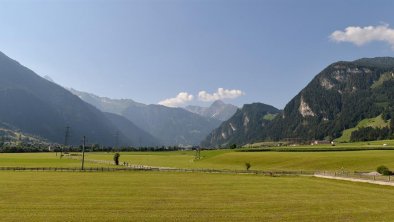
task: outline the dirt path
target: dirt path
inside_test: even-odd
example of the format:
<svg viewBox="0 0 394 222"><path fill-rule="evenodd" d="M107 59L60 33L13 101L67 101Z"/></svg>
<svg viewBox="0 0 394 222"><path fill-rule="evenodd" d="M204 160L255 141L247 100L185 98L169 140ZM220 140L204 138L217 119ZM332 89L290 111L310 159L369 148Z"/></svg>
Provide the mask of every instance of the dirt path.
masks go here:
<svg viewBox="0 0 394 222"><path fill-rule="evenodd" d="M390 186L394 186L394 182L377 181L364 179L349 178L343 177L328 176L326 175L314 174L314 177L330 179L342 180L356 182L368 183L382 185Z"/></svg>

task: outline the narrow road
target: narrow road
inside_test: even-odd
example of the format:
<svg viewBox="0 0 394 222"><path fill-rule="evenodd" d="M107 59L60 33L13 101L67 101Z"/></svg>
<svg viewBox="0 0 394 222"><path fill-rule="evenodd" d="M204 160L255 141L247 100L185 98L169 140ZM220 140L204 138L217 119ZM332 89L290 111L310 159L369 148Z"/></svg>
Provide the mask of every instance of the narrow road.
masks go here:
<svg viewBox="0 0 394 222"><path fill-rule="evenodd" d="M314 174L314 177L330 179L341 180L356 182L368 183L373 184L383 185L390 186L394 186L394 182L392 182L386 181L388 182L382 181L370 180L364 179L348 178L344 177L330 176L318 174Z"/></svg>

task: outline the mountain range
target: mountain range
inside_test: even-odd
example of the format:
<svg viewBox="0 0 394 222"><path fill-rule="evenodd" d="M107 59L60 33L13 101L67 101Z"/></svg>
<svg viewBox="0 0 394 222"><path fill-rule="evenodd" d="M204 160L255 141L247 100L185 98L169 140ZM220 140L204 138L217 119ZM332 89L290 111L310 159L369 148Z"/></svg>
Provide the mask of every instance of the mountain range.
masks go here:
<svg viewBox="0 0 394 222"><path fill-rule="evenodd" d="M355 129L350 138L351 141L371 139L382 139L393 138L394 132L393 120L394 114L394 58L388 57L365 58L349 62L342 61L331 64L314 77L294 98L289 101L283 110L261 103L246 104L240 110L235 106L217 100L209 107L188 106L184 108L175 108L152 104L148 105L128 99L112 99L61 87L48 77L43 78L0 52L0 124L3 134L16 135L11 132L20 132L32 138L41 138L47 141L58 143L65 143L65 129L70 126L71 132L68 144L79 145L83 136L88 137L88 142L107 146L122 145L145 146L178 145L197 145L201 143L204 147L225 147L231 144L241 145L261 141L281 140L290 138L298 141L321 140L332 140L341 136L345 130L355 127L360 121L381 116L385 123L380 127L371 127Z"/></svg>
<svg viewBox="0 0 394 222"><path fill-rule="evenodd" d="M1 53L0 58L0 103L5 105L0 106L0 124L8 126L8 130L14 130L37 136L49 141L59 143L80 144L82 136L86 136L89 143L95 143L108 146L121 145L146 146L177 145L197 145L215 128L219 126L225 116L231 115L231 111L237 108L219 101L215 103L206 112L218 117L214 118L205 113L197 114L182 108L173 108L160 105L147 105L128 99L112 99L78 91L73 89L66 89L56 83L48 76L42 77ZM67 142L65 136L66 127L70 127L71 133Z"/></svg>
<svg viewBox="0 0 394 222"><path fill-rule="evenodd" d="M382 115L386 121L391 121L391 129L382 130L369 128L366 132L373 131L377 139L393 136L393 121L391 120L394 115L394 58L388 57L378 57L376 58L364 58L350 62L342 61L331 64L322 71L286 105L283 111L269 122L265 122L254 129L260 133L242 133L248 130L248 125L234 127L233 122L242 122L243 115L237 114L217 128L204 140L203 145L210 147L216 147L236 143L241 145L256 141L292 139L299 141L318 140L332 140L341 136L343 131L357 125L361 120ZM261 112L258 116L248 117L248 122L258 123L264 116L264 107L260 107L256 113ZM227 135L231 132L231 136Z"/></svg>
<svg viewBox="0 0 394 222"><path fill-rule="evenodd" d="M132 122L139 128L150 134L158 140L161 145L198 145L212 130L220 125L221 121L217 119L194 113L181 108L175 108L152 104L148 105L136 102L130 99L112 99L104 97L100 97L93 94L79 91L72 89L68 89L74 94L86 102L94 106L104 112L113 113L122 116ZM225 108L222 111L227 112ZM218 109L219 115L221 113Z"/></svg>
<svg viewBox="0 0 394 222"><path fill-rule="evenodd" d="M90 143L96 143L104 145L112 145L114 140L113 134L118 130L105 115L94 107L86 103L62 87L39 76L32 71L16 62L0 52L0 124L20 130L26 133L36 135L57 143L63 143L65 139L65 130L68 125L71 129L70 144L80 144L82 136L86 136ZM126 139L128 143L133 143L123 135Z"/></svg>

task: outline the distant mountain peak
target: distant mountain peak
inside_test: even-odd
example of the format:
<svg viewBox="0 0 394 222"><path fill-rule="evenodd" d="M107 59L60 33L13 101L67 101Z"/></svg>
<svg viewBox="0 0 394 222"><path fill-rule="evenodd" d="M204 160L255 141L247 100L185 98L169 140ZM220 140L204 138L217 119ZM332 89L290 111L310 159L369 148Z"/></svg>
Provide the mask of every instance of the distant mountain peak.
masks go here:
<svg viewBox="0 0 394 222"><path fill-rule="evenodd" d="M225 103L221 100L218 100L214 101L211 105L211 107L216 106L222 106L227 104Z"/></svg>
<svg viewBox="0 0 394 222"><path fill-rule="evenodd" d="M227 104L225 103L221 100L216 100L208 107L192 106L188 106L184 108L190 112L196 113L197 114L201 116L216 119L222 121L224 121L228 119L233 115L234 115L238 108L238 107L235 106L231 104Z"/></svg>

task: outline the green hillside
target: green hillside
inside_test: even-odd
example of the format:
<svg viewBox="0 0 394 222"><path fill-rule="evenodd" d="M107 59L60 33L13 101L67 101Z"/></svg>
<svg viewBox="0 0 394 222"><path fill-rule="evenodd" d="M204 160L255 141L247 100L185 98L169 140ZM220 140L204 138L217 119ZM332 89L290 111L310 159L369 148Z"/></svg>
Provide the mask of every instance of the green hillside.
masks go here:
<svg viewBox="0 0 394 222"><path fill-rule="evenodd" d="M389 81L393 79L394 79L394 73L392 72L388 72L383 74L382 74L378 80L373 83L371 87L372 89L382 86L384 82Z"/></svg>
<svg viewBox="0 0 394 222"><path fill-rule="evenodd" d="M380 115L374 118L368 118L364 119L358 123L355 127L344 130L341 137L338 138L334 141L339 142L350 142L351 133L355 131L360 128L365 127L381 128L389 126L389 123L391 122L383 120L382 116Z"/></svg>
<svg viewBox="0 0 394 222"><path fill-rule="evenodd" d="M382 114L385 120L391 119L394 114L394 58L388 57L375 57L362 59L350 62L339 61L328 66L313 78L310 83L291 100L287 104L281 113L270 121L266 121L251 128L248 123L259 123L262 115L239 115L240 123L245 123L236 127L232 121L232 125L225 123L219 128L208 136L203 145L207 147L217 147L234 143L240 146L261 141L280 141L286 138L295 138L299 141L304 142L315 140L331 140L342 136L343 130L353 128L358 129L358 123L364 119L373 119ZM352 140L359 141L390 139L393 133L393 127L384 128L364 128L353 133ZM348 141L352 130L344 132L344 137L337 141ZM371 125L381 126L380 120ZM260 113L257 108L254 113ZM367 121L366 125L372 124ZM235 134L233 128L237 129Z"/></svg>

